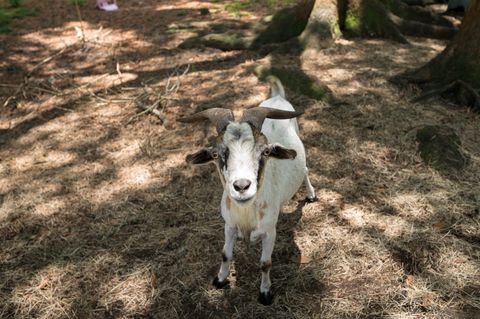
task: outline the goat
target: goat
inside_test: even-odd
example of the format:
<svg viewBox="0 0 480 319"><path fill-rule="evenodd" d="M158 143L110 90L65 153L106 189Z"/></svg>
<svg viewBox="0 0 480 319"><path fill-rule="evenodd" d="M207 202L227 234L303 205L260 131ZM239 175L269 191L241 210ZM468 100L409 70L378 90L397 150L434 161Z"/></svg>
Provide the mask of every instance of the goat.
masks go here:
<svg viewBox="0 0 480 319"><path fill-rule="evenodd" d="M182 122L193 122L209 120L215 125L218 134L216 145L204 148L193 154L187 155L186 162L194 164L202 164L214 162L217 166L224 190L221 202L221 213L225 222L225 238L220 269L213 283L215 287L222 288L228 285L229 266L233 256L233 246L237 237L250 237L250 241L262 240L261 269L262 273L259 298L259 302L265 305L271 304L273 300L271 292L270 270L272 266L271 258L276 236L276 224L281 207L287 201L292 198L304 181L307 191L307 200L312 202L316 199L314 190L309 180L304 146L298 135L299 131L296 119L302 112L295 111L292 105L286 100L283 87L279 79L270 76L270 81L272 85L270 98L262 102L260 106L245 110L239 121L235 121L232 111L224 108L211 108L178 120Z"/></svg>

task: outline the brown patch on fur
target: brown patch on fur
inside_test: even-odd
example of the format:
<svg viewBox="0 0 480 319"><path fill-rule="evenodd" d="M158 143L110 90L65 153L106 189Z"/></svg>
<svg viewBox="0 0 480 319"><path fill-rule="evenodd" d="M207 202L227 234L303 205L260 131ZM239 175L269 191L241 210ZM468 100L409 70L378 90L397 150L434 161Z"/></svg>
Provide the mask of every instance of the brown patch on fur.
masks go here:
<svg viewBox="0 0 480 319"><path fill-rule="evenodd" d="M267 208L267 203L265 202L263 202L260 208L263 210Z"/></svg>
<svg viewBox="0 0 480 319"><path fill-rule="evenodd" d="M255 144L268 144L268 141L266 137L261 131L254 127L250 125L251 126L254 139Z"/></svg>
<svg viewBox="0 0 480 319"><path fill-rule="evenodd" d="M229 211L230 210L231 204L231 200L227 195L226 202L226 207Z"/></svg>
<svg viewBox="0 0 480 319"><path fill-rule="evenodd" d="M261 268L262 272L268 272L272 266L272 264L271 260L269 260L265 262L262 262Z"/></svg>
<svg viewBox="0 0 480 319"><path fill-rule="evenodd" d="M263 210L260 210L259 212L259 216L260 220L263 219L263 218L265 214Z"/></svg>

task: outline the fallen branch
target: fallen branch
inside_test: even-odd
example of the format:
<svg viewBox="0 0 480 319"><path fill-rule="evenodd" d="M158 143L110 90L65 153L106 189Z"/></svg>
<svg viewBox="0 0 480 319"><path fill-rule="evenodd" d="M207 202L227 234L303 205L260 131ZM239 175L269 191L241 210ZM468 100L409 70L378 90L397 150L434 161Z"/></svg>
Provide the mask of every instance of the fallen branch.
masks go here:
<svg viewBox="0 0 480 319"><path fill-rule="evenodd" d="M150 113L155 115L160 118L161 122L165 122L166 118L165 114L165 110L168 105L169 101L174 99L167 96L177 92L181 85L181 77L188 73L191 64L187 64L183 70L180 66L175 68L169 76L165 85L163 92L157 93L153 102L149 105L143 102L148 99L155 94L148 92L153 90L149 87L145 86L143 93L133 99L134 102L142 111L136 114L129 118L127 124L131 122L141 116L145 114Z"/></svg>
<svg viewBox="0 0 480 319"><path fill-rule="evenodd" d="M24 89L28 84L33 73L37 71L40 67L58 57L62 55L72 49L78 46L78 42L66 46L52 55L44 59L38 63L28 72L24 78L23 82L19 85L18 84L17 88L13 94L7 98L5 102L3 103L3 107L7 107L11 101L17 97Z"/></svg>

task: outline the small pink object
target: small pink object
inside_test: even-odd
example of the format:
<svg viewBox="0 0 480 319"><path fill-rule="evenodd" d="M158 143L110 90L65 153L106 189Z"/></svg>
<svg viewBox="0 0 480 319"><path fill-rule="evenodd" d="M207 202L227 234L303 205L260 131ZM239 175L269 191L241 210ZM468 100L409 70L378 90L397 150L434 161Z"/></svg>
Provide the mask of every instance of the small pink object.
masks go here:
<svg viewBox="0 0 480 319"><path fill-rule="evenodd" d="M111 1L107 0L96 0L96 5L98 9L105 11L115 11L119 9L117 4L116 0Z"/></svg>

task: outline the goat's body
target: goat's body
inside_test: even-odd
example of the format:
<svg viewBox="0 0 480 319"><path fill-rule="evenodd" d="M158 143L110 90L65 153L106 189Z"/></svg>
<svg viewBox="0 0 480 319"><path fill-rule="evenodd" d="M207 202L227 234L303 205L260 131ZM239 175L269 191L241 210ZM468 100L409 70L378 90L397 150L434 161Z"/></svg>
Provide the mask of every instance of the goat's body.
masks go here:
<svg viewBox="0 0 480 319"><path fill-rule="evenodd" d="M298 134L298 126L297 121L294 117L293 119L277 120L266 119L262 127L262 133L266 136L270 143L278 143L289 149L294 149L297 155L295 159L287 161L279 160L272 160L267 163L265 181L271 181L266 185L264 185L269 196L279 196L275 202L279 202L283 205L287 201L295 194L301 185L305 175L306 161L305 150ZM276 108L287 111L294 111L293 106L281 96L275 96L263 102L260 106L265 107Z"/></svg>
<svg viewBox="0 0 480 319"><path fill-rule="evenodd" d="M237 236L250 237L251 242L262 238L262 255L260 260L262 267L262 278L260 290L260 301L268 305L271 301L270 288L271 284L269 273L271 265L271 258L276 236L276 225L280 211L285 202L292 198L304 181L307 188L309 199L313 200L315 196L314 190L308 179L304 146L298 134L298 125L295 118L282 120L265 119L261 131L266 137L269 143L277 143L288 149L295 150L296 154L295 159L285 160L272 159L267 161L262 182L257 191L255 198L249 204L240 204L231 199L225 187L221 203L221 212L225 222L225 244L223 250L223 261L217 277L214 282L219 288L224 285L229 272L229 266L233 253L233 246ZM275 108L285 111L294 111L293 107L284 97L284 90L277 79L273 84L272 91L272 97L262 103L261 107Z"/></svg>
<svg viewBox="0 0 480 319"><path fill-rule="evenodd" d="M306 163L304 147L297 133L298 127L296 119L276 120L266 119L262 127L262 132L267 138L270 143L278 143L287 148L295 150L297 154L295 159L286 161L273 159L268 161L265 168L264 183L258 190L255 200L247 206L242 205L238 205L228 199L227 191L224 191L222 202L222 215L229 226L239 228L241 236L253 231L254 237L264 234L267 229L275 226L277 221L279 212L284 203L293 197L301 185L304 180L306 171ZM277 95L263 102L260 106L265 107L276 108L287 111L294 111L293 106L281 96Z"/></svg>

